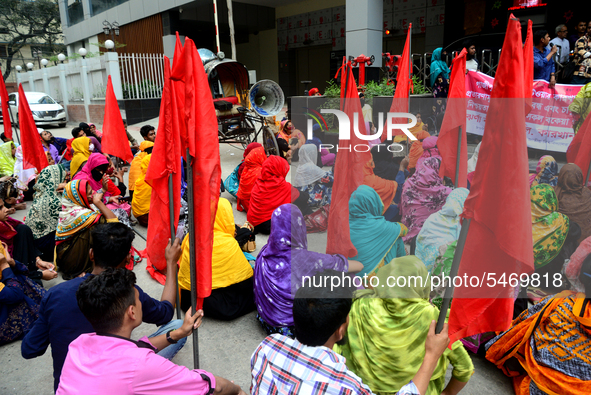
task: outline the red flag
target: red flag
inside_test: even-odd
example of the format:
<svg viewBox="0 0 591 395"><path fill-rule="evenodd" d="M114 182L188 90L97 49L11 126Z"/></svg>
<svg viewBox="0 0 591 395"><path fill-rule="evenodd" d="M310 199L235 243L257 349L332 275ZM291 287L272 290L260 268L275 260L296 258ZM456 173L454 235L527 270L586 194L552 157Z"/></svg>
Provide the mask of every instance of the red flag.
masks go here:
<svg viewBox="0 0 591 395"><path fill-rule="evenodd" d="M183 45L182 45L178 31L177 30L176 34L175 51L174 49L173 60L172 64L174 68L174 66L178 61L178 60L182 55Z"/></svg>
<svg viewBox="0 0 591 395"><path fill-rule="evenodd" d="M130 162L134 159L129 145L129 141L126 134L118 103L112 85L111 76L109 76L106 90L105 111L103 126L102 152L115 156L127 162Z"/></svg>
<svg viewBox="0 0 591 395"><path fill-rule="evenodd" d="M211 294L211 284L212 278L211 269L213 242L213 229L219 196L221 176L217 120L207 76L200 57L194 43L191 39L186 39L181 58L172 70L171 80L184 81L184 92L177 92L177 96L183 96L184 100L184 113L180 117L186 126L189 151L192 158L195 234L189 236L194 238L194 243L196 254L196 262L190 262L196 266L197 308L201 308L203 299Z"/></svg>
<svg viewBox="0 0 591 395"><path fill-rule="evenodd" d="M567 152L567 158L570 163L571 161L568 157L574 157L573 162L579 166L585 176L584 181L584 185L586 185L589 179L589 167L591 160L591 116L587 116L585 120L579 129L571 145L577 140L580 146L577 146L576 153Z"/></svg>
<svg viewBox="0 0 591 395"><path fill-rule="evenodd" d="M437 142L438 147L442 158L442 162L440 168L440 177L446 176L453 180L457 183L458 187L467 187L467 145L466 122L466 96L465 81L466 59L466 50L465 47L457 57L453 60L450 84L447 105L440 133ZM455 180L456 176L456 168L458 152L458 134L461 126L462 136L458 175L459 181Z"/></svg>
<svg viewBox="0 0 591 395"><path fill-rule="evenodd" d="M36 126L27 100L21 83L19 86L19 94L18 115L21 134L21 142L23 154L23 169L36 168L38 172L41 172L44 168L48 166L48 159L42 145L41 139Z"/></svg>
<svg viewBox="0 0 591 395"><path fill-rule="evenodd" d="M179 110L179 130L181 145L181 152L184 157L188 145L188 138L186 124L184 120L185 118L185 112L179 109L185 109L185 84L184 80L178 80L172 77L172 72L180 68L184 71L184 66L179 64L183 58L184 47L181 42L178 32L176 32L175 52L173 58L173 62L171 76L172 84L174 88L173 91L176 97L177 107Z"/></svg>
<svg viewBox="0 0 591 395"><path fill-rule="evenodd" d="M397 82L392 103L389 112L392 113L408 113L409 107L408 98L409 100L409 90L412 89L412 84L410 64L411 55L410 51L411 29L413 24L409 24L406 41L401 59L401 63L397 75ZM383 143L387 138L387 128L385 124L382 135L381 140ZM398 124L408 122L408 120L406 119L395 118L393 122ZM395 136L405 134L399 129L394 129L392 134Z"/></svg>
<svg viewBox="0 0 591 395"><path fill-rule="evenodd" d="M508 329L512 320L515 287L519 281L509 284L510 275L531 272L534 268L528 161L523 97L525 81L523 73L514 71L524 69L520 22L511 15L494 84L479 156L479 161L464 210L463 217L471 220L466 242L457 277L468 278L470 282L456 289L452 303L449 322L450 340L454 341L464 337L489 331L500 331ZM505 272L506 287L497 282ZM481 280L482 287L478 287L475 280ZM497 286L489 286L494 279Z"/></svg>
<svg viewBox="0 0 591 395"><path fill-rule="evenodd" d="M8 94L4 80L0 75L0 96L1 108L3 116L3 120L4 132L7 138L12 139L12 127L10 117L8 101Z"/></svg>
<svg viewBox="0 0 591 395"><path fill-rule="evenodd" d="M171 70L169 58L164 56L164 85L162 94L157 137L154 145L152 158L145 177L147 183L151 184L152 192L150 206L150 218L147 237L147 253L149 261L147 268L152 277L163 284L165 281L166 261L164 253L168 240L171 236L169 206L172 202L174 206L174 211L173 223L176 230L180 211L181 169L181 153L176 100L170 78ZM173 201L169 202L169 192L168 187L170 174L173 178Z"/></svg>
<svg viewBox="0 0 591 395"><path fill-rule="evenodd" d="M584 122L581 126L573 139L569 145L566 154L567 159L567 163L575 163L582 143L586 133L585 134Z"/></svg>
<svg viewBox="0 0 591 395"><path fill-rule="evenodd" d="M532 105L533 80L534 76L534 59L533 54L534 48L532 26L532 21L528 19L528 25L526 38L525 43L523 47L524 69L524 95L526 106L526 115L531 111Z"/></svg>
<svg viewBox="0 0 591 395"><path fill-rule="evenodd" d="M369 150L360 149L361 152L357 152L354 147L358 145L367 146L367 142L359 139L353 129L354 114L357 114L357 131L365 131L365 126L360 102L350 62L348 62L340 79L346 83L346 88L343 93L345 98L344 111L347 115L350 122L350 139L339 140L339 152L336 159L334 183L332 193L331 204L327 234L327 245L326 252L330 254L338 253L348 257L356 256L357 252L350 239L349 226L349 200L351 195L363 182L364 174L363 169L365 164L372 158Z"/></svg>

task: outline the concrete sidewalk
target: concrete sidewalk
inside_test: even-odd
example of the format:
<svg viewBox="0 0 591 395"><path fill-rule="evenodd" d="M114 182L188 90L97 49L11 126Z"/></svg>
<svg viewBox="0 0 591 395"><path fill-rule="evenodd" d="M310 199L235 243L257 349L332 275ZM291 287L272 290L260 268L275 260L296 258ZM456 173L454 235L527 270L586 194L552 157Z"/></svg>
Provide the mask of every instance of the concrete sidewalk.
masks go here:
<svg viewBox="0 0 591 395"><path fill-rule="evenodd" d="M265 333L252 313L231 322L223 322L205 317L199 335L200 368L234 381L248 394L250 386L250 359L255 349L264 338ZM49 350L41 357L31 360L24 360L20 353L20 340L13 343L0 347L0 364L3 368L3 378L0 382L0 395L48 395L53 394L52 358ZM511 382L502 372L489 362L477 356L472 356L476 371L461 394L496 395L513 393ZM226 144L220 144L220 153L223 179L230 175L242 158L243 151L239 148ZM139 287L158 300L164 287L151 278L146 271L146 263L144 259L134 270L137 276ZM184 348L172 360L178 364L193 368L192 340L190 336ZM326 243L326 232L309 237L310 249L323 253ZM138 339L155 331L156 325L143 324L133 332L133 338ZM150 124L157 127L158 119L129 127L130 132L141 142L139 128L144 124ZM70 138L70 128L47 128L56 136ZM255 256L266 243L268 236L257 235ZM242 225L246 220L246 214L234 210L235 222ZM137 236L133 244L139 251L146 247L145 241ZM63 281L61 277L45 283L45 287L49 288ZM236 199L226 192L222 196L229 200L236 207ZM13 217L22 220L27 213L23 210L16 213ZM136 230L146 238L147 229L136 225ZM448 380L451 375L448 368Z"/></svg>

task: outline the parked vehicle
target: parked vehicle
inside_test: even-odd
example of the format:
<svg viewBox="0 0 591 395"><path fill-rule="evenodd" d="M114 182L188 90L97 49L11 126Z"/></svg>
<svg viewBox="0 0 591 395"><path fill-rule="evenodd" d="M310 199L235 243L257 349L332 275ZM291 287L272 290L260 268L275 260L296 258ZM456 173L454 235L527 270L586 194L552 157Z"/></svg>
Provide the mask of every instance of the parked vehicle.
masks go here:
<svg viewBox="0 0 591 395"><path fill-rule="evenodd" d="M66 114L64 108L53 99L52 97L45 93L41 92L25 92L25 96L30 107L34 120L37 125L43 125L56 124L60 127L66 127ZM18 93L14 92L14 93L9 94L9 107L15 121L18 122L18 105L20 99Z"/></svg>

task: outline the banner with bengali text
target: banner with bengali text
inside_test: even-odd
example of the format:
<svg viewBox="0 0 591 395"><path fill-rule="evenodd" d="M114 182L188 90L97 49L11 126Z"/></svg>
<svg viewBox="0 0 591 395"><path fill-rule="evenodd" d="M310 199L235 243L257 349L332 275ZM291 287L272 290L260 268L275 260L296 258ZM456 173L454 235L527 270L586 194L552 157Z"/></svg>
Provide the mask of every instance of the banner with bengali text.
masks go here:
<svg viewBox="0 0 591 395"><path fill-rule="evenodd" d="M549 89L549 83L543 80L535 80L533 85L532 110L526 117L526 126L528 147L543 150L559 152L565 152L574 136L571 112L568 108L583 85L576 85L556 84L553 89ZM483 134L494 78L480 72L469 71L466 77L467 115L466 132L479 135Z"/></svg>

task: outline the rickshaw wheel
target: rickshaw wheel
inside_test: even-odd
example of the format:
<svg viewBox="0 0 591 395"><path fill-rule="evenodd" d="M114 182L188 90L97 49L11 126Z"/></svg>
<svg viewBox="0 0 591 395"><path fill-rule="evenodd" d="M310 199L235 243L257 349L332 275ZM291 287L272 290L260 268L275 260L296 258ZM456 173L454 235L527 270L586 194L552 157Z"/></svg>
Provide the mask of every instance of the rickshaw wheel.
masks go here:
<svg viewBox="0 0 591 395"><path fill-rule="evenodd" d="M263 144L265 151L268 156L273 155L280 156L278 144L274 134L269 127L264 126L262 135L263 137Z"/></svg>

